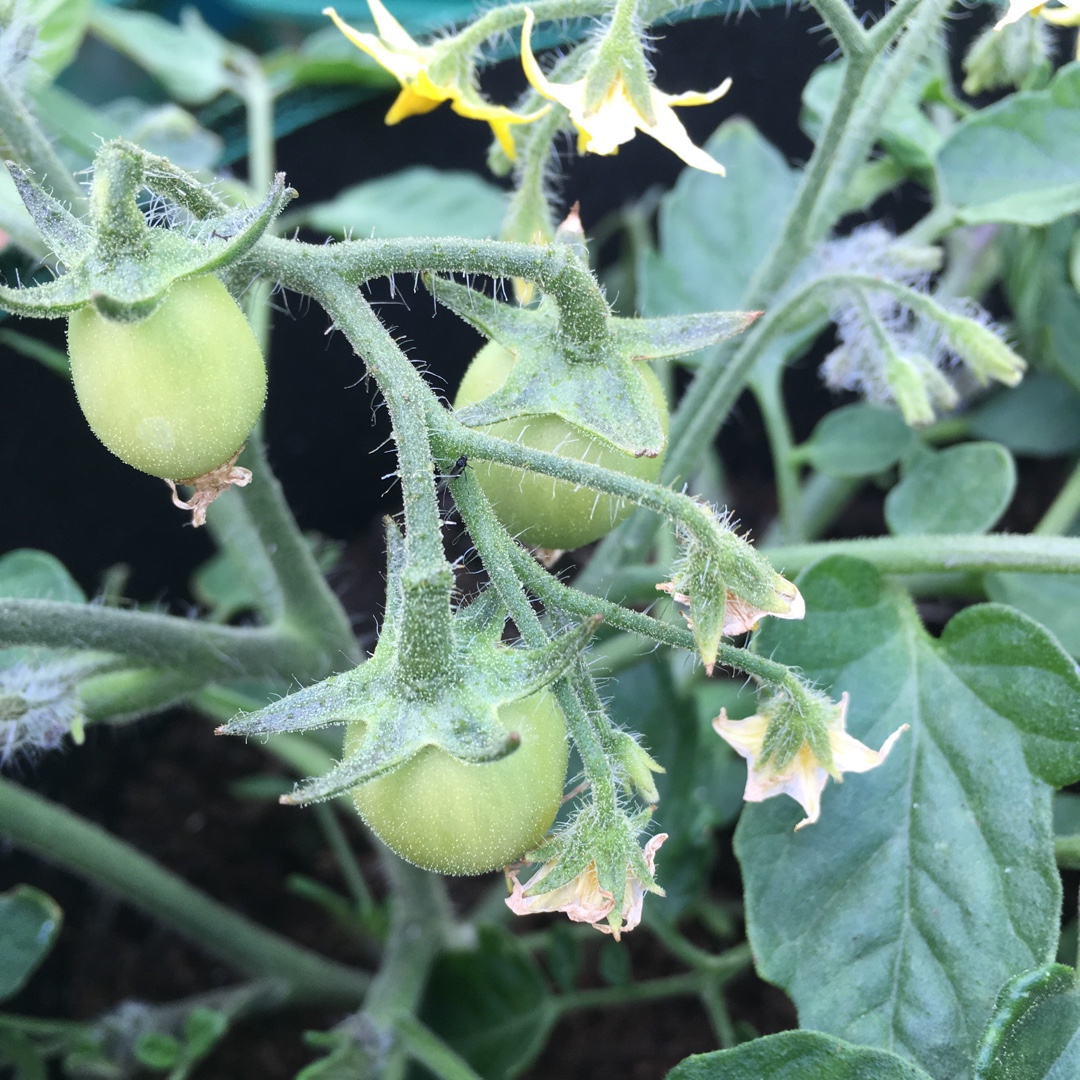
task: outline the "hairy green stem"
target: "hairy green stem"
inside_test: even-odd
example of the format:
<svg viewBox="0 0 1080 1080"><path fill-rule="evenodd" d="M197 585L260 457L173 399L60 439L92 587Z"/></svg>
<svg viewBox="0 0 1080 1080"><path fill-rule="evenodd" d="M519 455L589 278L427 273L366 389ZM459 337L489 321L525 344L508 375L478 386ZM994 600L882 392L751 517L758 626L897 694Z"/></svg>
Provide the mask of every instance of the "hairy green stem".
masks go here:
<svg viewBox="0 0 1080 1080"><path fill-rule="evenodd" d="M780 526L784 539L789 542L797 542L805 538L803 522L802 495L797 466L792 453L794 441L782 394L783 365L777 365L776 369L751 379L750 385L761 412L770 449L777 492Z"/></svg>
<svg viewBox="0 0 1080 1080"><path fill-rule="evenodd" d="M206 681L225 680L255 676L290 676L310 682L327 675L326 657L322 650L283 628L224 627L173 616L49 600L0 599L0 644L89 649L110 652L152 667L182 668Z"/></svg>
<svg viewBox="0 0 1080 1080"><path fill-rule="evenodd" d="M521 550L498 521L486 497L473 476L466 473L450 482L455 502L493 585L526 644L532 647L543 647L549 640L549 635L524 593L514 565L514 553ZM559 678L552 689L566 717L569 729L591 785L594 799L603 806L614 808L617 803L617 789L609 760L587 710L566 678Z"/></svg>
<svg viewBox="0 0 1080 1080"><path fill-rule="evenodd" d="M696 971L617 986L572 991L556 997L554 1004L559 1014L590 1008L602 1008L679 996L696 996L710 979L709 975Z"/></svg>
<svg viewBox="0 0 1080 1080"><path fill-rule="evenodd" d="M481 1080L480 1074L474 1071L464 1059L428 1028L412 1017L399 1017L395 1023L395 1031L407 1056L424 1066L442 1080Z"/></svg>
<svg viewBox="0 0 1080 1080"><path fill-rule="evenodd" d="M287 999L296 1004L353 1004L362 999L370 980L368 975L320 956L249 921L95 825L9 781L0 779L0 831L14 843L97 883L249 976L281 978L288 986Z"/></svg>
<svg viewBox="0 0 1080 1080"><path fill-rule="evenodd" d="M609 310L595 278L568 244L541 245L455 238L410 238L343 242L327 247L263 237L250 261L271 279L280 280L288 287L312 296L332 271L353 285L398 274L435 273L474 273L533 281L555 301L560 313L560 325L570 341L585 348L606 339Z"/></svg>
<svg viewBox="0 0 1080 1080"><path fill-rule="evenodd" d="M267 461L261 434L257 431L250 436L246 458L256 474L255 482L238 493L256 532L259 544L259 562L270 565L276 584L264 581L262 587L276 590L281 598L282 624L296 630L323 650L323 667L317 677L355 665L362 658L348 616L327 583L310 546L301 533L282 490ZM292 677L300 679L300 673L289 671Z"/></svg>
<svg viewBox="0 0 1080 1080"><path fill-rule="evenodd" d="M390 932L380 968L372 981L359 1019L377 1032L391 1032L401 1021L413 1017L420 1004L432 964L450 939L453 922L449 900L442 878L407 863L380 845L381 860L390 888ZM391 1047L379 1075L386 1080L405 1075L405 1048L399 1044Z"/></svg>

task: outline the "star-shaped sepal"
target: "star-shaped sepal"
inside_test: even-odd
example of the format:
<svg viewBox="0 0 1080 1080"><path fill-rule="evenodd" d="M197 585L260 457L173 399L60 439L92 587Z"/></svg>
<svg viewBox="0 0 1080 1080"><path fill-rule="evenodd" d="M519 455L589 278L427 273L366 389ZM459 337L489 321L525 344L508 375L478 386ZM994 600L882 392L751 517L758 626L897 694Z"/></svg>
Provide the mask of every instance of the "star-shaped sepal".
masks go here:
<svg viewBox="0 0 1080 1080"><path fill-rule="evenodd" d="M603 336L586 346L571 340L561 327L558 309L548 301L533 310L494 301L491 297L447 279L425 276L425 283L436 299L512 354L516 361L501 389L457 412L457 418L471 428L520 417L554 414L625 453L638 457L655 457L663 451L666 438L654 400L637 365L641 362L694 353L746 329L759 316L759 312L719 312L647 319L627 319L608 315Z"/></svg>
<svg viewBox="0 0 1080 1080"><path fill-rule="evenodd" d="M500 707L528 696L548 685L577 660L600 620L593 618L538 648L509 647L500 643L507 615L491 589L452 615L448 655L418 671L408 658L416 652L405 648L410 598L401 583L405 567L403 544L395 526L388 527L389 550L388 599L384 628L372 657L358 668L331 677L221 727L219 733L251 735L306 731L334 724L351 725L345 758L325 775L305 782L281 801L300 805L332 798L400 767L427 746L438 747L460 761L476 764L498 760L517 749L521 736L505 728L498 715Z"/></svg>
<svg viewBox="0 0 1080 1080"><path fill-rule="evenodd" d="M106 317L129 322L148 316L176 281L222 270L246 255L296 193L285 185L284 174L278 174L265 198L255 207L230 208L190 176L167 161L120 139L104 144L95 160L90 219L83 221L31 179L30 175L15 162L5 162L18 190L39 231L66 271L51 282L26 288L0 287L0 307L14 314L39 317L63 317L91 303ZM171 228L152 225L138 200L144 189L159 197L154 216L172 221Z"/></svg>

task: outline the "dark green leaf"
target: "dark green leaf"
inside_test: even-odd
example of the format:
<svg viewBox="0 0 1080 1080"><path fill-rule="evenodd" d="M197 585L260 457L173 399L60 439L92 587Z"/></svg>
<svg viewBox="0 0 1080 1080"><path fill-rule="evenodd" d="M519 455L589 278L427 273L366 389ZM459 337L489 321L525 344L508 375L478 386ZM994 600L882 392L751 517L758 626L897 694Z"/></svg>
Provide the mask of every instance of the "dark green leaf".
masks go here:
<svg viewBox="0 0 1080 1080"><path fill-rule="evenodd" d="M648 274L644 279L647 313L657 315L690 311L727 311L739 309L752 276L772 246L783 223L784 212L794 194L798 177L779 152L747 120L740 118L725 122L707 141L704 148L728 169L724 178L689 168L683 171L673 190L663 198L659 215L660 254L671 269L665 292L677 292L678 301L661 304Z"/></svg>
<svg viewBox="0 0 1080 1080"><path fill-rule="evenodd" d="M666 1080L931 1080L925 1072L910 1062L888 1052L843 1042L835 1037L812 1031L785 1032L757 1039L732 1049L693 1056L686 1059L667 1074Z"/></svg>
<svg viewBox="0 0 1080 1080"><path fill-rule="evenodd" d="M986 575L983 585L990 600L1010 605L1041 624L1055 636L1068 653L1075 657L1080 657L1080 579L1074 576L1058 574L999 573Z"/></svg>
<svg viewBox="0 0 1080 1080"><path fill-rule="evenodd" d="M537 964L518 940L496 926L480 926L476 949L444 953L434 967L421 1012L421 1020L487 1080L515 1076L535 1057L545 1040L555 1014Z"/></svg>
<svg viewBox="0 0 1080 1080"><path fill-rule="evenodd" d="M1030 225L1046 225L1080 209L1080 64L1074 63L1062 67L1047 90L1018 92L967 117L955 127L937 153L937 174L946 201L956 207L965 223L1008 222Z"/></svg>
<svg viewBox="0 0 1080 1080"><path fill-rule="evenodd" d="M440 170L426 166L415 166L343 190L331 201L318 204L299 212L299 218L310 228L339 236L347 236L359 239L450 235L480 239L498 236L506 204L506 192L472 173Z"/></svg>
<svg viewBox="0 0 1080 1080"><path fill-rule="evenodd" d="M940 639L940 648L951 669L982 702L997 714L1008 716L1022 734L1027 762L1035 774L1057 788L1080 781L1080 680L1075 663L1039 624L1006 606L985 603L964 610L950 621Z"/></svg>
<svg viewBox="0 0 1080 1080"><path fill-rule="evenodd" d="M975 1065L975 1080L1069 1080L1080 1075L1080 988L1075 970L1060 964L1050 964L1016 977L1007 984L999 995L996 1008L984 1034Z"/></svg>
<svg viewBox="0 0 1080 1080"><path fill-rule="evenodd" d="M223 1013L205 1008L199 1007L192 1010L185 1023L184 1034L186 1044L185 1049L185 1057L190 1060L196 1060L204 1056L213 1048L226 1032L228 1027L228 1019Z"/></svg>
<svg viewBox="0 0 1080 1080"><path fill-rule="evenodd" d="M53 555L34 549L17 549L0 557L0 597L18 599L45 599L80 603L85 602L85 595L63 565Z"/></svg>
<svg viewBox="0 0 1080 1080"><path fill-rule="evenodd" d="M934 453L923 453L888 495L885 502L885 518L892 533L902 535L981 533L989 530L1005 511L1015 491L1016 471L1012 456L1000 444L983 442L962 444Z"/></svg>
<svg viewBox="0 0 1080 1080"><path fill-rule="evenodd" d="M853 404L829 412L816 427L810 439L798 449L798 457L828 475L836 477L851 477L872 476L896 464L915 442L916 437L898 412L864 404Z"/></svg>
<svg viewBox="0 0 1080 1080"><path fill-rule="evenodd" d="M0 896L0 1000L11 997L20 991L52 948L62 924L63 912L53 899L43 892L27 885L20 885Z"/></svg>
<svg viewBox="0 0 1080 1080"><path fill-rule="evenodd" d="M1003 389L969 415L970 432L975 436L1001 443L1015 453L1036 456L1056 456L1080 449L1080 397L1070 385L1049 374L1034 371L1016 389Z"/></svg>
<svg viewBox="0 0 1080 1080"><path fill-rule="evenodd" d="M830 557L799 578L808 613L803 622L765 625L756 642L761 652L794 666L834 696L850 693L849 732L876 750L901 723L910 725L884 765L824 789L821 821L794 833L801 809L785 796L746 808L735 836L746 889L749 935L762 975L791 994L804 1025L911 1057L935 1077L965 1080L997 992L1009 977L1053 958L1058 934L1060 883L1053 857L1049 785L1029 772L1025 750L1041 769L1058 768L1056 739L1062 726L1075 729L1080 700L1075 673L1068 679L1061 666L1069 663L1041 628L1003 607L970 608L950 623L940 643L927 636L906 593L863 562Z"/></svg>

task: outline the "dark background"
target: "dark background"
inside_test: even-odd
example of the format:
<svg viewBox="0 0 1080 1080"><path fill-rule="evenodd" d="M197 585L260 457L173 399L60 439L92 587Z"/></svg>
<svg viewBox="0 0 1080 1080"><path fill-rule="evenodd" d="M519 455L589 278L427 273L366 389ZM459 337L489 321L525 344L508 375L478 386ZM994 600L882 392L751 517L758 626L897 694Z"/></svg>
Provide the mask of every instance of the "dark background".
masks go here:
<svg viewBox="0 0 1080 1080"><path fill-rule="evenodd" d="M0 352L0 551L23 546L44 548L59 557L92 594L105 567L122 562L133 570L126 591L137 600L182 602L190 573L211 551L207 536L186 526L161 481L135 472L107 453L90 433L63 378L5 349ZM376 450L387 436L385 418L362 379L362 367L340 335L325 336L326 318L296 296L277 298L266 426L270 456L302 526L345 541L366 534L374 517L396 506L397 493L382 477L394 468L388 449ZM731 92L716 104L679 111L692 137L701 144L719 123L738 113L748 117L794 162L804 162L812 147L798 126L799 94L811 71L834 52L813 11L778 8L731 18L714 17L657 30L657 85L668 92L710 88L729 74L735 80ZM332 197L342 188L416 163L485 172L488 126L456 117L447 107L389 128L381 121L390 99L383 96L330 116L281 139L277 162L306 205ZM562 143L562 206L580 201L586 230L657 185L669 189L682 169L681 160L643 135L611 157L578 157L569 138ZM434 316L428 294L411 297L411 279L399 281L405 297L392 302L385 281L372 285L383 318L407 339L409 351L452 391L480 339L448 311ZM793 374L796 428L802 435L830 403L810 368ZM736 473L740 458L761 462L763 445L752 404L741 403L737 438L724 445ZM483 87L496 100L510 101L523 84L520 67L511 61L486 72ZM63 345L63 324L12 320L8 325ZM887 217L909 219L921 212L923 202L916 192L883 207ZM961 14L955 29L965 39L990 13ZM109 70L121 70L123 62L108 53ZM872 13L883 5L861 5ZM767 483L767 461L759 475Z"/></svg>

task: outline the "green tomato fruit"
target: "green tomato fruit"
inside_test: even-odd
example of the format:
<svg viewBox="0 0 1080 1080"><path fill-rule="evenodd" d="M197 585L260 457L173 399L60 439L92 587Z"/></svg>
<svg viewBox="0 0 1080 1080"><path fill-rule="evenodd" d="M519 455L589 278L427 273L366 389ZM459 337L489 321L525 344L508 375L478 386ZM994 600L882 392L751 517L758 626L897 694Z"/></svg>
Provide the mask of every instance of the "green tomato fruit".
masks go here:
<svg viewBox="0 0 1080 1080"><path fill-rule="evenodd" d="M632 503L560 480L499 464L478 461L472 464L478 481L505 527L525 544L550 549L574 549L603 537L634 510ZM662 466L663 454L653 458L631 456L586 433L583 429L555 415L539 415L498 422L485 428L489 434L539 450L553 452L645 480L657 480ZM488 342L475 356L462 381L454 403L458 409L483 399L501 388L517 359L496 342ZM666 435L668 424L668 409L663 390L651 369L643 363L639 368L651 394Z"/></svg>
<svg viewBox="0 0 1080 1080"><path fill-rule="evenodd" d="M226 463L244 443L262 410L266 393L266 370L259 346L240 308L217 277L203 276L177 282L153 313L141 321L128 323L109 320L88 305L71 316L68 326L68 343L74 387L82 410L93 432L111 452L137 469L160 478L178 480L197 478Z"/></svg>
<svg viewBox="0 0 1080 1080"><path fill-rule="evenodd" d="M539 844L555 819L563 795L568 759L565 717L554 699L546 690L501 707L499 717L508 730L519 732L522 741L516 751L498 761L481 764L462 763L437 747L426 747L399 769L353 789L352 797L357 810L374 833L402 858L432 872L453 875L476 875L508 865ZM367 726L361 722L350 725L346 733L345 755L361 738Z"/></svg>

